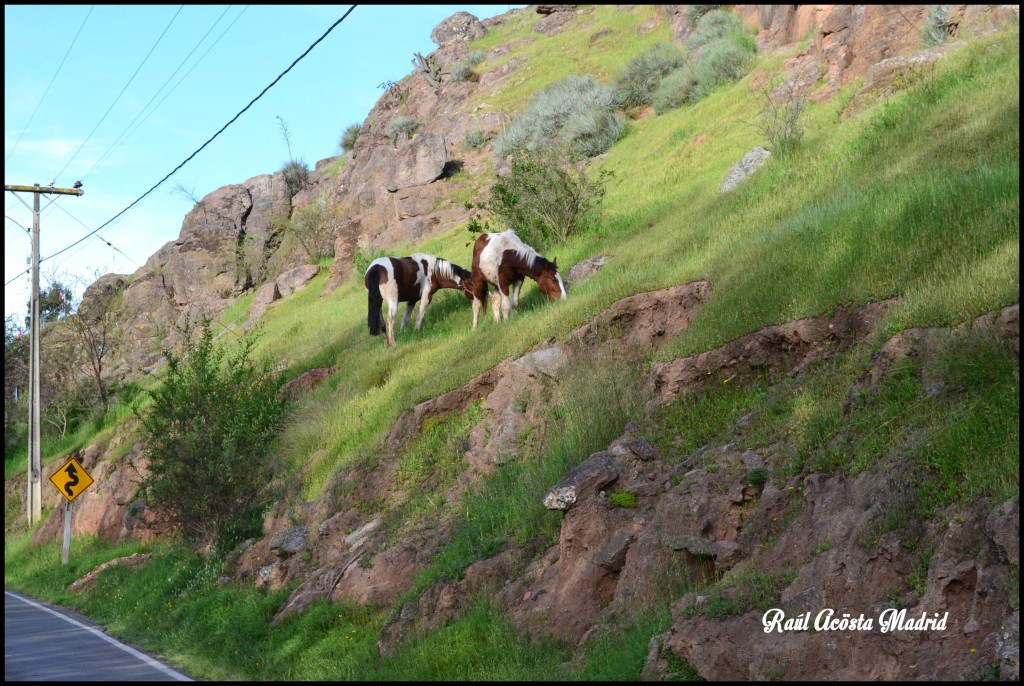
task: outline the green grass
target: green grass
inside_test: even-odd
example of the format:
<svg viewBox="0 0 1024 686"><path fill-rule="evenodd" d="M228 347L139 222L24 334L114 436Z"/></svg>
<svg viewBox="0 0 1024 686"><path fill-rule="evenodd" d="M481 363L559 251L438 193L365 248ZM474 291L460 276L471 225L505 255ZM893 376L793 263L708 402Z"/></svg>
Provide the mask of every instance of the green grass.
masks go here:
<svg viewBox="0 0 1024 686"><path fill-rule="evenodd" d="M378 447L402 412L461 385L494 365L572 330L624 296L706 278L713 293L682 334L652 355L566 369L537 445L466 493L448 538L400 603L439 580L459 578L468 565L514 544L536 555L557 540L561 519L539 500L571 468L608 445L642 406L638 377L643 364L701 352L773 323L830 312L838 306L899 296L884 320L883 336L907 327L956 324L1019 300L1019 40L1016 32L995 35L951 54L903 91L842 118L857 84L809 108L802 147L784 160L776 158L730 194L717 190L730 166L762 140L740 120L753 118L758 102L749 76L695 104L641 120L597 165L616 172L605 202L605 225L551 254L565 267L594 254L610 256L601 273L573 287L566 301L550 305L527 283L518 315L498 326L487 315L472 333L470 304L455 291L438 292L420 332L403 331L394 350L366 333L366 291L357 277L324 297L325 273L266 311L256 352L282 364L289 378L323 365L338 369L326 382L296 403L279 443L291 500L318 500L334 477ZM112 634L160 653L207 679L552 679L570 655L557 646L534 647L483 600L446 628L411 642L388 661L377 657L376 639L390 608L355 608L322 602L274 627L267 623L289 594L230 584L217 588L218 563L177 547L74 540L71 565L61 567L59 542L29 549L27 533L5 538L5 584L20 591L77 609L109 627ZM740 416L756 413L739 440L744 448L782 442L793 448L770 473L780 484L807 471L854 473L897 463L920 477L909 514L894 512L888 527L984 496L1003 499L1019 493L1019 372L1015 361L983 337L946 347L935 358L906 363L843 414L842 403L883 339L809 366L801 380L756 377L740 385L711 384L707 391L656 412L649 429L652 439L681 459L704 444L728 438ZM667 23L640 37L634 30L658 8L601 6L575 21L594 21L594 29L543 36L531 31L538 16L526 11L470 46L483 50L515 37L533 39L521 49L479 67L481 73L519 54L528 58L501 90L467 104L515 112L540 88L572 74L590 74L607 83L628 60L669 37ZM422 451L399 454L402 475L410 486L453 477L446 464L473 415L439 420L417 438ZM602 643L569 678L638 678L648 637L668 626L665 614L641 631ZM787 579L754 577L726 581L714 591L713 611L728 615L776 601ZM155 559L137 571L108 570L91 593L72 597L65 586L105 560L150 549ZM423 249L469 267L471 236L460 226L415 246L390 246L394 255ZM128 415L117 409L99 427L85 428L61 443L44 443L45 462L100 440ZM946 379L950 392L926 397L920 375L926 369ZM5 450L5 480L24 472L26 451ZM430 504L409 500L411 516L434 515ZM221 321L240 321L249 307L241 300ZM607 25L614 34L589 46L589 34ZM775 71L782 63L776 54L757 66Z"/></svg>
<svg viewBox="0 0 1024 686"><path fill-rule="evenodd" d="M777 574L769 574L752 571L747 571L728 576L711 585L707 593L707 602L702 605L690 605L683 609L684 616L691 617L701 615L715 619L744 614L752 610L763 612L777 605L783 591L796 577L796 572L790 571Z"/></svg>

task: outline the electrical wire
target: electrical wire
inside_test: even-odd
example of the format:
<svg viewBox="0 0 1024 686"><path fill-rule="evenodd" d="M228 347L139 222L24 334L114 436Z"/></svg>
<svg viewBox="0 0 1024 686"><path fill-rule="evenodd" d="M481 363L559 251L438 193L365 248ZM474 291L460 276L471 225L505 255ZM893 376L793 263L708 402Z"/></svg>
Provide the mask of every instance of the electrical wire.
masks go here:
<svg viewBox="0 0 1024 686"><path fill-rule="evenodd" d="M90 6L89 10L64 56L36 106L28 122L19 135L17 140L14 145L5 157L5 165L19 144L24 134L30 127L34 118L57 76L60 72L79 36L95 6Z"/></svg>
<svg viewBox="0 0 1024 686"><path fill-rule="evenodd" d="M180 164L137 199L106 222L81 238L62 249L40 260L41 262L53 258L80 243L113 222L130 209L137 204L182 168L232 124L276 84L303 59L340 24L348 17L357 5L352 5L346 13L332 25L297 58L278 76L218 131Z"/></svg>
<svg viewBox="0 0 1024 686"><path fill-rule="evenodd" d="M140 64L128 81L89 134L65 165L57 174L53 175L54 179L59 178L88 142L127 89L152 54L180 13L184 6L182 5L178 9Z"/></svg>
<svg viewBox="0 0 1024 686"><path fill-rule="evenodd" d="M143 114L166 87L210 34L216 26L230 10L232 6L228 6L215 21L171 74L113 143L99 158L91 168L79 177L79 180L84 180L111 154L124 142L126 142L138 127L132 128ZM140 127L157 109L159 105L149 112L143 120L139 123Z"/></svg>

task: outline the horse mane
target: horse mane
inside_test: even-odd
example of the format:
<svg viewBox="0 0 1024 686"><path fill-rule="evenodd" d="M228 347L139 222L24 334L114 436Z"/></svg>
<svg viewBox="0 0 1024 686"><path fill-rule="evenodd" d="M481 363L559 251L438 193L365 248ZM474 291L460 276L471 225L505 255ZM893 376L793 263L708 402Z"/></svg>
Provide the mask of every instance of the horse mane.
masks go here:
<svg viewBox="0 0 1024 686"><path fill-rule="evenodd" d="M515 243L511 247L521 258L528 261L530 269L539 268L553 267L554 265L535 250L520 239L513 229L509 228L503 233L506 234L508 239Z"/></svg>
<svg viewBox="0 0 1024 686"><path fill-rule="evenodd" d="M470 271L455 264L445 261L446 263L455 274L459 278L464 281L471 278L472 274Z"/></svg>

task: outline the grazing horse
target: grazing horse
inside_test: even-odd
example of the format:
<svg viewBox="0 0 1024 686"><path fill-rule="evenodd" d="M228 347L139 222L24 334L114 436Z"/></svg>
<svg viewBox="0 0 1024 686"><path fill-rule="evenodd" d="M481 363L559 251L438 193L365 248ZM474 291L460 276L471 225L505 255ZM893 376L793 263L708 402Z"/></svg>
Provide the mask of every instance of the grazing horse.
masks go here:
<svg viewBox="0 0 1024 686"><path fill-rule="evenodd" d="M487 297L488 283L493 284L497 290L491 305L495 322L499 322L499 305L501 319L508 320L512 309L517 309L520 289L526 276L535 280L540 290L550 301L566 297L565 287L557 269L557 260L549 261L523 242L511 228L503 232L483 234L475 240L472 263L473 303L473 330L477 327L479 311Z"/></svg>
<svg viewBox="0 0 1024 686"><path fill-rule="evenodd" d="M407 257L382 257L374 260L367 269L364 276L364 284L368 291L368 326L371 335L380 335L384 329L389 346L395 347L394 325L399 302L406 302L406 309L401 324L401 330L405 327L416 302L421 303L414 330L420 330L427 306L435 292L442 288L460 289L469 300L473 297L470 272L461 267L442 258L422 253L415 253ZM381 308L382 302L387 302L388 310L386 322L382 319Z"/></svg>

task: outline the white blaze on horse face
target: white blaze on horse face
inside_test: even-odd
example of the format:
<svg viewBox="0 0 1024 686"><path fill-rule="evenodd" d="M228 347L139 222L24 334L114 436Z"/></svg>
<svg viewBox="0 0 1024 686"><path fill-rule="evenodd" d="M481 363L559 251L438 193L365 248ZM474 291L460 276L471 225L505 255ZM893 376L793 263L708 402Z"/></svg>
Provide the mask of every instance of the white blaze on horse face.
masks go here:
<svg viewBox="0 0 1024 686"><path fill-rule="evenodd" d="M556 271L556 278L561 292L560 299L566 299L566 292L564 284L559 274Z"/></svg>

